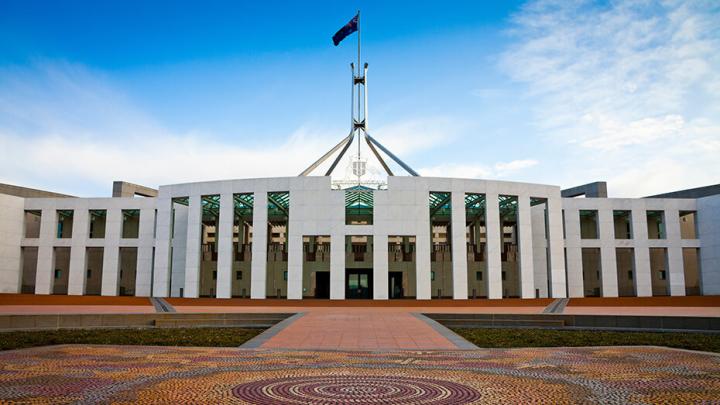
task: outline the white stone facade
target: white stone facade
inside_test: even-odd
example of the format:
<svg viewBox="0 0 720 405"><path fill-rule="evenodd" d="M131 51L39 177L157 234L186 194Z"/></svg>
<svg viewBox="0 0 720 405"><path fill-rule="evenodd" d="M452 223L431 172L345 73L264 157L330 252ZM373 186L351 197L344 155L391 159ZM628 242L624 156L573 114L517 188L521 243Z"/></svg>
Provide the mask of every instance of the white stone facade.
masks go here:
<svg viewBox="0 0 720 405"><path fill-rule="evenodd" d="M280 292L289 299L301 299L308 294L304 285L304 237L321 235L330 237L329 299L345 299L348 286L346 268L348 236L372 236L372 299L389 299L388 237L401 236L414 238L414 298L434 299L431 230L428 200L429 192L451 193L448 240L451 247L451 292L454 299L469 299L471 275L467 246L465 197L468 193L484 195L486 203L484 213L482 274L476 274L490 300L506 296L506 235L500 221L499 196L511 196L517 198L516 225L510 237L518 250L514 258L518 277L507 276L516 286L514 295L523 298L548 297L558 298L587 296L589 280L584 279L583 264L599 254L595 291L611 298L631 289L636 296L653 296L652 254L664 253L666 266L657 271L670 295L686 295L687 249L699 249L698 275L701 295L720 294L720 196L692 199L561 198L558 186L486 180L390 176L386 189L373 191L374 202L372 224L346 226L345 191L332 189L330 177L294 177L233 180L161 186L157 198L18 198L0 194L0 293L20 292L24 271L32 271L22 260L22 248L38 249L33 283L35 294L51 294L57 274L54 248L70 248L66 294L81 295L86 293L87 248L103 247L101 295L120 295L120 248L137 249L133 296L174 296L197 297L203 295L203 259L202 197L219 196L218 221L214 236L217 248L212 275L212 295L218 298L234 297L233 280L249 277L247 296L258 300L268 297L268 245L273 227L256 225L268 223L268 192L290 192L287 231L286 287ZM234 195L247 192L254 197L251 257L248 274L243 276L234 266L238 238L233 207ZM122 238L123 210L140 210L138 237ZM628 239L616 239L614 216L615 211L630 211L632 234ZM103 238L91 238L89 234L90 210L106 210ZM39 237L24 237L25 211L41 211ZM648 237L647 211L663 211L662 238ZM680 212L696 212L696 237L681 238ZM582 238L580 212L596 212L596 238ZM72 237L58 238L58 210L72 210ZM631 271L617 270L617 249L633 253ZM187 205L173 209L173 199L186 198Z"/></svg>

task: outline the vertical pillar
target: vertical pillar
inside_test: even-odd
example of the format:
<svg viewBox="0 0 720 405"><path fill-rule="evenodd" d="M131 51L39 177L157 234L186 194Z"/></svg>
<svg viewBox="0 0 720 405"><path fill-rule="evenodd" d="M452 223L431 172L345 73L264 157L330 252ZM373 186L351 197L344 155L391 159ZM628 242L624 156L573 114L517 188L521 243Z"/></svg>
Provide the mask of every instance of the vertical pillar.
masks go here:
<svg viewBox="0 0 720 405"><path fill-rule="evenodd" d="M217 298L231 298L232 291L233 237L234 213L234 201L232 193L223 193L220 197L220 204L219 221L217 237L218 243L217 276L216 284Z"/></svg>
<svg viewBox="0 0 720 405"><path fill-rule="evenodd" d="M570 298L580 297L584 297L584 282L582 260L582 254L580 228L579 211L576 207L567 207L564 209L565 227L565 241L567 256L567 287L568 293Z"/></svg>
<svg viewBox="0 0 720 405"><path fill-rule="evenodd" d="M6 195L0 195L0 227L0 293L17 293L21 292L22 277L22 239L24 236L24 212L25 202L24 198Z"/></svg>
<svg viewBox="0 0 720 405"><path fill-rule="evenodd" d="M56 237L57 221L57 213L53 206L53 209L43 209L41 215L41 223L36 274L36 283L35 294L51 294L53 289L54 281L54 253L53 248Z"/></svg>
<svg viewBox="0 0 720 405"><path fill-rule="evenodd" d="M202 225L202 204L200 195L193 195L189 197L186 248L185 264L184 297L196 298L199 296L200 274L200 249Z"/></svg>
<svg viewBox="0 0 720 405"><path fill-rule="evenodd" d="M290 230L288 237L288 269L287 292L287 299L302 299L303 255L303 250L302 233L298 231L299 226L292 224L288 226Z"/></svg>
<svg viewBox="0 0 720 405"><path fill-rule="evenodd" d="M535 298L534 283L533 248L532 233L531 212L530 197L526 195L520 195L518 198L518 238L520 254L520 289L522 298Z"/></svg>
<svg viewBox="0 0 720 405"><path fill-rule="evenodd" d="M675 208L671 209L666 209L664 214L666 225L666 239L668 243L668 265L670 296L685 296L685 292L684 265L682 249L682 244L679 217L679 210Z"/></svg>
<svg viewBox="0 0 720 405"><path fill-rule="evenodd" d="M701 291L703 295L720 295L720 227L716 224L720 223L720 195L711 196L697 199L697 219L698 235L701 244L700 255L700 281Z"/></svg>
<svg viewBox="0 0 720 405"><path fill-rule="evenodd" d="M68 285L68 295L84 295L86 286L86 242L88 237L89 227L89 212L87 208L76 207L73 214L73 226L71 244Z"/></svg>
<svg viewBox="0 0 720 405"><path fill-rule="evenodd" d="M388 235L376 233L373 236L373 298L377 300L380 299L389 299L389 286L388 239Z"/></svg>
<svg viewBox="0 0 720 405"><path fill-rule="evenodd" d="M643 201L638 201L637 205L634 204L631 211L632 229L632 233L634 244L635 266L635 283L636 295L640 297L647 296L652 296L652 287L650 263L650 257L648 241L647 222L646 212L644 204L639 204Z"/></svg>
<svg viewBox="0 0 720 405"><path fill-rule="evenodd" d="M564 248L565 244L563 232L562 213L562 200L559 195L548 198L547 205L548 237L547 241L549 245L549 268L548 270L551 283L551 291L549 291L549 297L558 298L563 298L567 297L567 285L568 281L565 269L566 268Z"/></svg>
<svg viewBox="0 0 720 405"><path fill-rule="evenodd" d="M101 295L106 296L118 296L119 267L119 246L122 224L122 214L121 209L117 208L107 209L105 240L104 238L103 264L102 275Z"/></svg>
<svg viewBox="0 0 720 405"><path fill-rule="evenodd" d="M170 294L171 248L172 230L172 220L173 212L171 198L162 196L157 199L157 213L155 239L155 248L154 267L152 289L152 296L159 297L168 297Z"/></svg>
<svg viewBox="0 0 720 405"><path fill-rule="evenodd" d="M429 202L429 192L426 190L417 190L415 201L421 201L424 207L416 228L416 299L421 300L431 299L431 245L432 243L430 235L431 230L430 226L429 209L428 200Z"/></svg>
<svg viewBox="0 0 720 405"><path fill-rule="evenodd" d="M330 279L330 299L345 299L345 262L346 258L345 247L345 237L344 232L340 231L343 227L338 227L333 230L331 237ZM376 262L377 260L377 250L374 255L374 262ZM377 272L377 265L374 263L375 270L373 271Z"/></svg>
<svg viewBox="0 0 720 405"><path fill-rule="evenodd" d="M155 210L153 206L148 208L141 208L140 212L139 237L137 255L136 280L135 285L135 296L147 297L151 295L152 275L152 263L153 242L155 234Z"/></svg>
<svg viewBox="0 0 720 405"><path fill-rule="evenodd" d="M267 264L267 249L268 237L267 233L268 213L267 191L254 192L253 223L251 275L251 298L256 299L262 299L266 298L266 286L267 274L266 270Z"/></svg>
<svg viewBox="0 0 720 405"><path fill-rule="evenodd" d="M601 246L601 271L602 293L602 297L618 297L617 261L616 254L614 230L614 221L612 208L604 207L598 210L598 220L599 234Z"/></svg>
<svg viewBox="0 0 720 405"><path fill-rule="evenodd" d="M468 276L466 228L465 196L463 190L454 190L451 196L451 234L453 281L453 299L468 299Z"/></svg>
<svg viewBox="0 0 720 405"><path fill-rule="evenodd" d="M487 270L488 299L502 299L502 270L501 249L502 243L501 238L499 202L499 197L497 193L488 192L486 195L486 216L487 260Z"/></svg>

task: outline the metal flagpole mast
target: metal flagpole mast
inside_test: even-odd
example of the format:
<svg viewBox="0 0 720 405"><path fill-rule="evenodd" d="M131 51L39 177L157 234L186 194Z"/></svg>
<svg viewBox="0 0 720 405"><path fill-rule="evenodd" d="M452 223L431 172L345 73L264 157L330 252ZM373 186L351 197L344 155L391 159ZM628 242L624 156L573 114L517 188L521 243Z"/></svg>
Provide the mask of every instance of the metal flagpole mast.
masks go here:
<svg viewBox="0 0 720 405"><path fill-rule="evenodd" d="M358 10L357 15L358 19L357 24L358 29L357 33L358 41L358 51L357 72L357 76L359 80L361 72L361 29L360 10ZM360 161L360 149L361 145L360 138L361 140L360 128L358 128L357 135L358 153L357 157L358 161L358 186L361 182L361 173L359 169ZM360 94L361 96L359 84L357 90L358 91L357 104L357 119L360 120Z"/></svg>

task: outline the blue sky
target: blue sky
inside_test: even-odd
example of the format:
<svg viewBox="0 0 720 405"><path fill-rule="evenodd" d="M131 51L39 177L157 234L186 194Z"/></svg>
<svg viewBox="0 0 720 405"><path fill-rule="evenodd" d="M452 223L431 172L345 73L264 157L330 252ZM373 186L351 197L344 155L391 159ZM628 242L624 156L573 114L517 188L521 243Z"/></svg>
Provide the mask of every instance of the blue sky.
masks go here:
<svg viewBox="0 0 720 405"><path fill-rule="evenodd" d="M369 63L370 132L424 175L503 179L570 186L605 179L613 196L637 196L720 182L720 11L717 2L587 2L583 1L425 2L195 2L87 1L48 2L0 1L0 181L85 196L109 196L112 180L124 180L152 186L190 181L297 174L348 132L350 62L356 58L355 34L334 48L330 37L361 8L364 60Z"/></svg>

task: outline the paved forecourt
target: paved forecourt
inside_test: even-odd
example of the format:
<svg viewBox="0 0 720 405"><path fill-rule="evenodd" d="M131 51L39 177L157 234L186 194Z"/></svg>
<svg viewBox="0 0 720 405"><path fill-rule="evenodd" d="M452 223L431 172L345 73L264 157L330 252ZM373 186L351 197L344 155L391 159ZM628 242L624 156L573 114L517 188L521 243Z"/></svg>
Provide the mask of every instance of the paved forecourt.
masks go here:
<svg viewBox="0 0 720 405"><path fill-rule="evenodd" d="M43 403L126 403L141 404L164 403L244 403L257 404L278 403L299 404L303 403L342 404L353 403L404 404L537 403L712 403L720 397L720 357L713 354L654 347L551 348L440 351L315 351L214 348L62 345L0 352L0 402Z"/></svg>

